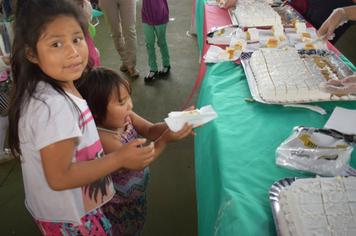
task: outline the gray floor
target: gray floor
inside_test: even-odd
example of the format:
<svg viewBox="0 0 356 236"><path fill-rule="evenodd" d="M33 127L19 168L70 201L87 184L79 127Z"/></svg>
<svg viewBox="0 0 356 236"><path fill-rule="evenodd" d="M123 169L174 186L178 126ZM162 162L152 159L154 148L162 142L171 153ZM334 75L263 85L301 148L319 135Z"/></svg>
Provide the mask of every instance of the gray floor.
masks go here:
<svg viewBox="0 0 356 236"><path fill-rule="evenodd" d="M153 122L163 121L169 111L180 110L188 98L193 87L198 73L199 63L198 65L199 56L197 38L188 34L192 13L192 0L182 0L178 1L168 0L171 20L168 26L167 39L171 56L171 63L172 69L170 75L147 84L143 83L143 78L149 70L145 48L140 14L141 6L141 0L138 4L137 12L138 54L137 68L141 73L139 78L133 79L128 76L133 86L133 97L134 110L143 117ZM149 208L147 223L143 236L197 236L197 210L195 192L195 186L193 137L189 137L183 140L169 145L160 157L150 167L151 177L150 186L148 190ZM20 165L13 160L0 165L0 236L14 235L29 236L39 236L40 232L24 205L24 195ZM101 54L101 64L118 70L121 63L112 43L109 30L104 17L99 17L100 23L97 27L97 35L95 39L95 43ZM356 48L354 44L356 37L356 25L344 35L336 45L345 56L356 65ZM199 94L199 87L188 104L196 105Z"/></svg>

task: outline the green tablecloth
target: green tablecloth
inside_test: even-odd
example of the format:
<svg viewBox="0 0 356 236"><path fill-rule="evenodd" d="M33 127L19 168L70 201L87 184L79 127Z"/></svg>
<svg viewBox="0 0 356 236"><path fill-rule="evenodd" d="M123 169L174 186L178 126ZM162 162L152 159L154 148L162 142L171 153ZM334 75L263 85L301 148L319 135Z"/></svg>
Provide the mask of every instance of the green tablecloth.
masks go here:
<svg viewBox="0 0 356 236"><path fill-rule="evenodd" d="M322 128L336 106L352 109L356 109L356 102L327 102L311 104L321 107L327 111L328 115L322 115L308 109L287 107L245 101L245 98L251 98L251 96L243 67L231 62L223 62L208 67L201 89L197 108L211 104L219 116L196 131L198 135L195 138L195 156L196 186L198 210L198 228L199 236L253 236L276 235L275 227L268 193L272 184L280 179L288 177L311 177L314 176L275 166L275 150L290 134L293 128L300 125L318 128ZM203 30L204 22L204 5L207 0L196 0L195 14L199 46L201 51L204 40ZM353 152L350 165L356 169L356 152ZM342 55L341 57L355 72L356 68Z"/></svg>
<svg viewBox="0 0 356 236"><path fill-rule="evenodd" d="M271 186L277 180L288 177L305 177L312 176L276 166L275 161L275 150L290 134L293 128L300 125L318 128L322 128L336 106L352 109L356 109L356 102L327 102L311 104L321 107L327 111L328 115L322 115L308 109L302 108L284 107L280 105L270 105L257 102L247 102L244 98L251 98L251 96L243 67L231 62L223 62L208 67L199 96L197 108L211 104L219 116L196 131L198 135L195 138L195 156L196 184L198 211L198 228L200 236L248 236L277 235L274 223L268 194ZM354 152L351 159L351 166L356 167L356 152Z"/></svg>

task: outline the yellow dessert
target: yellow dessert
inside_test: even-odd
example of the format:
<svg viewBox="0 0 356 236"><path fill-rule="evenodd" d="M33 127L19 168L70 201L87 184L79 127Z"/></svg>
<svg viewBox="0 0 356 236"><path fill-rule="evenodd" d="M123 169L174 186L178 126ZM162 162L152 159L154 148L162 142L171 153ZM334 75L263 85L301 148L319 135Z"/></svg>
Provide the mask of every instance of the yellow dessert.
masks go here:
<svg viewBox="0 0 356 236"><path fill-rule="evenodd" d="M277 48L278 46L278 40L274 38L269 38L267 41L267 47L270 48Z"/></svg>
<svg viewBox="0 0 356 236"><path fill-rule="evenodd" d="M314 44L312 43L306 43L305 45L305 49L308 50L312 50L316 49Z"/></svg>

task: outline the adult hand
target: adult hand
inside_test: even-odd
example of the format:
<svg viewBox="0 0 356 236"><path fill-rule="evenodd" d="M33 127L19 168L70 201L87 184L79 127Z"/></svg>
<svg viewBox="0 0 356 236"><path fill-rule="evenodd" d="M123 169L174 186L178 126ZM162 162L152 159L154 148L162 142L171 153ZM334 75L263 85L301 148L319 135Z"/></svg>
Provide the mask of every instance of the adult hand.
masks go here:
<svg viewBox="0 0 356 236"><path fill-rule="evenodd" d="M236 6L236 4L238 0L225 0L224 8L228 9L232 7Z"/></svg>
<svg viewBox="0 0 356 236"><path fill-rule="evenodd" d="M356 93L356 75L352 75L354 76L350 76L340 81L338 80L330 80L323 85L322 88L323 91L334 94L345 94Z"/></svg>
<svg viewBox="0 0 356 236"><path fill-rule="evenodd" d="M316 36L321 37L327 36L325 38L329 40L332 40L334 36L334 33L333 33L336 28L347 22L347 16L344 10L345 9L340 8L336 8L329 17L322 25L319 29Z"/></svg>

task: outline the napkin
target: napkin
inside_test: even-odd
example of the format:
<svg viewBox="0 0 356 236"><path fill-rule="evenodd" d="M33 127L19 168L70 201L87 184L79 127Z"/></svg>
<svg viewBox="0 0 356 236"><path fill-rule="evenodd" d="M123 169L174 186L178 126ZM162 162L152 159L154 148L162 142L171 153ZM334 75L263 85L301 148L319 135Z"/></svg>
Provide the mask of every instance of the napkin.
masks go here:
<svg viewBox="0 0 356 236"><path fill-rule="evenodd" d="M208 105L196 110L200 113L199 114L183 115L183 114L188 112L186 111L180 112L174 111L169 113L167 118L164 119L171 131L176 132L183 128L184 125L187 121L189 125L193 124L193 128L194 128L201 125L206 123L218 117L216 113L211 105Z"/></svg>
<svg viewBox="0 0 356 236"><path fill-rule="evenodd" d="M222 62L222 60L218 60L218 56L219 52L224 51L226 51L217 46L211 45L206 54L204 55L205 63L215 63ZM234 61L240 58L242 51L238 50L236 50L233 58L228 60L229 61Z"/></svg>

